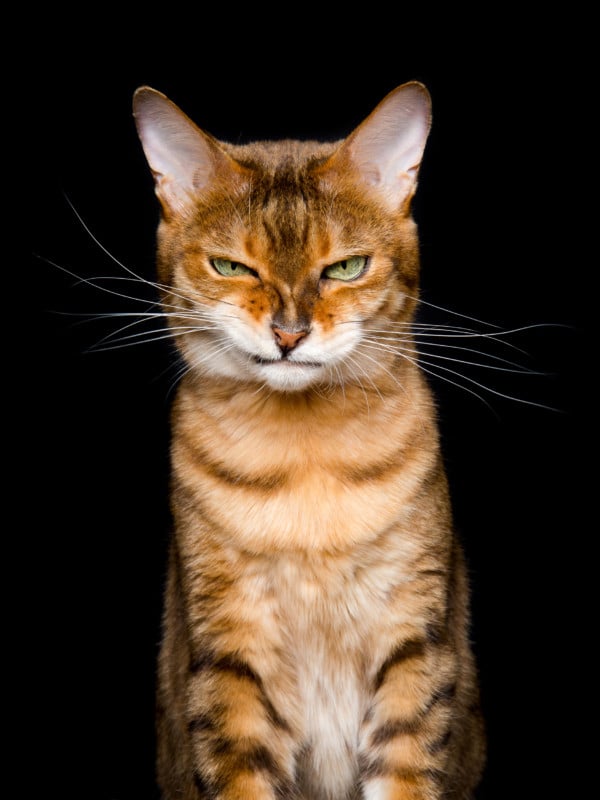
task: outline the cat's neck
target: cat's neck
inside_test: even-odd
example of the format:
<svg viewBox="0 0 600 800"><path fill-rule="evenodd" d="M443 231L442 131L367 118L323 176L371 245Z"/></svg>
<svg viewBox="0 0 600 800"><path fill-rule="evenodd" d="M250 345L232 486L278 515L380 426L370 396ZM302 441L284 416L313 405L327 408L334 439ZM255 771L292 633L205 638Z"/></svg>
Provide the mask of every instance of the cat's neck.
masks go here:
<svg viewBox="0 0 600 800"><path fill-rule="evenodd" d="M430 393L416 369L407 371L401 386L391 381L387 389L350 385L334 388L327 394L313 390L286 394L227 381L189 379L181 384L173 413L173 445L174 487L186 497L191 497L214 522L214 530L223 531L231 545L259 554L276 550L344 550L377 537L397 519L397 508L391 497L404 508L437 464L439 446ZM247 512L248 496L253 498L251 516Z"/></svg>
<svg viewBox="0 0 600 800"><path fill-rule="evenodd" d="M400 409L413 403L415 394L420 395L426 389L419 371L415 369L407 369L400 378L390 373L383 381L373 382L335 384L311 387L301 391L278 392L265 385L242 382L225 377L213 377L191 372L182 381L180 391L194 397L204 407L214 404L223 416L243 411L257 413L279 414L305 417L314 421L323 416L331 425L332 417L338 414L350 413L354 416L371 415L378 412L389 413L390 406Z"/></svg>
<svg viewBox="0 0 600 800"><path fill-rule="evenodd" d="M237 382L233 379L202 377L191 371L181 384L176 405L175 423L181 410L180 420L185 425L196 419L203 419L207 425L212 421L224 428L232 427L253 435L264 431L264 442L268 446L270 436L287 438L299 434L316 443L346 436L350 429L358 437L379 426L392 425L397 428L428 425L435 418L432 395L420 371L410 364L397 376L391 373L376 384L359 383L318 387L296 392L277 392L265 386Z"/></svg>

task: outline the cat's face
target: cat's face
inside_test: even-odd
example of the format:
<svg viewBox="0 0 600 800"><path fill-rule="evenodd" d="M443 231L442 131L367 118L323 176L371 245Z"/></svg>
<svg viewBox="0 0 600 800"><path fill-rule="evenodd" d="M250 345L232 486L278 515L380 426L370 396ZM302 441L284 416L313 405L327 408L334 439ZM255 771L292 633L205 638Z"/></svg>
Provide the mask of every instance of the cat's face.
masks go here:
<svg viewBox="0 0 600 800"><path fill-rule="evenodd" d="M154 172L164 215L159 228L159 278L168 289L163 299L174 336L189 367L205 373L263 385L279 391L298 391L309 387L374 381L378 372L388 370L394 354L380 344L391 324L410 323L418 279L418 242L408 209L428 128L428 97L421 85L411 84L392 93L350 137L337 145L287 141L234 147L217 143L194 126L174 105L153 90L141 89L136 96L136 117L145 151Z"/></svg>

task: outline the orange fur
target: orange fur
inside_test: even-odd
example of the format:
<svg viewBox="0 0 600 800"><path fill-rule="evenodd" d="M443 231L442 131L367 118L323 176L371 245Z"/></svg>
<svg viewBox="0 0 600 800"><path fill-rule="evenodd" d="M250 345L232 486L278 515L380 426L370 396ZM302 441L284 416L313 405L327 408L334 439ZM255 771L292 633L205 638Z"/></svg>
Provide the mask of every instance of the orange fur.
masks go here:
<svg viewBox="0 0 600 800"><path fill-rule="evenodd" d="M284 142L234 146L214 141L157 91L142 88L136 95L135 115L164 213L158 231L158 269L175 341L188 368L172 411L172 503L174 526L160 661L158 773L164 800L277 800L431 800L471 798L483 767L484 743L475 670L468 642L468 592L461 550L454 532L431 395L419 370L410 328L418 293L418 236L409 211L429 124L429 100L424 86L409 84L392 92L357 130L339 144ZM330 277L330 266L359 256L364 270L352 278ZM389 345L402 332L402 351Z"/></svg>

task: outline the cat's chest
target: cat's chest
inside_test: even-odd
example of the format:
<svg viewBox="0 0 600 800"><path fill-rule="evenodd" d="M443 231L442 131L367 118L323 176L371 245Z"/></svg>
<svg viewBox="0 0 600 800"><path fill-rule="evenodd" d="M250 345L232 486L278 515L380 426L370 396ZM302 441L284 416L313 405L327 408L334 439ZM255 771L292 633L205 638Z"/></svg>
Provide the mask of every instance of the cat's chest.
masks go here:
<svg viewBox="0 0 600 800"><path fill-rule="evenodd" d="M289 704L291 695L303 744L303 754L298 765L307 797L345 797L355 783L361 725L369 706L373 648L368 644L382 611L386 586L391 580L384 567L374 564L369 578L359 576L352 560L337 559L332 562L322 556L312 559L281 558L274 570L277 615L284 636L285 654L282 669L295 691L280 700ZM379 581L379 589L372 591L367 587L372 580Z"/></svg>

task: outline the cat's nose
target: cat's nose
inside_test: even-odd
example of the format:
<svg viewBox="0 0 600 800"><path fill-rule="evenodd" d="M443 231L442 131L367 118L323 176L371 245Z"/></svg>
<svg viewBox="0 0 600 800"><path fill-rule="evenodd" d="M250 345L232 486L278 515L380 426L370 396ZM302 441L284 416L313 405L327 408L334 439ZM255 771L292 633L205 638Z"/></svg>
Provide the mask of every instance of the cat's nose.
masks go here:
<svg viewBox="0 0 600 800"><path fill-rule="evenodd" d="M307 335L308 331L304 330L294 331L289 331L273 326L272 330L277 344L284 354L295 348L299 341Z"/></svg>

